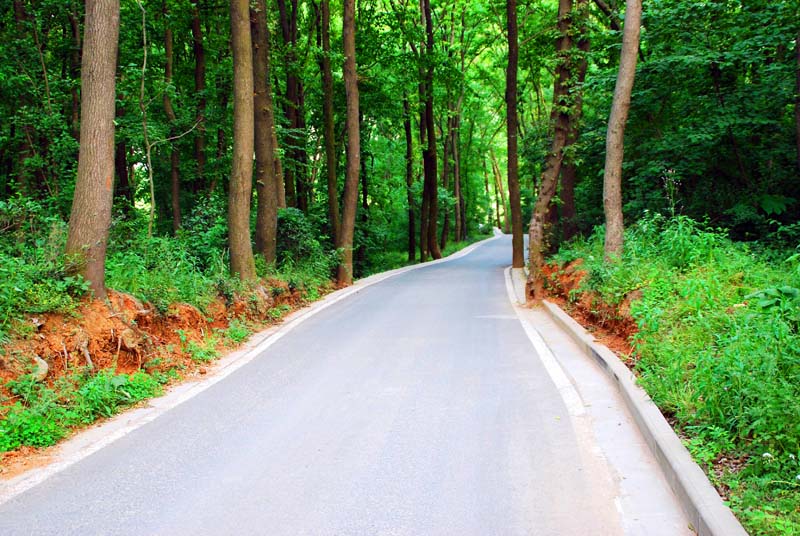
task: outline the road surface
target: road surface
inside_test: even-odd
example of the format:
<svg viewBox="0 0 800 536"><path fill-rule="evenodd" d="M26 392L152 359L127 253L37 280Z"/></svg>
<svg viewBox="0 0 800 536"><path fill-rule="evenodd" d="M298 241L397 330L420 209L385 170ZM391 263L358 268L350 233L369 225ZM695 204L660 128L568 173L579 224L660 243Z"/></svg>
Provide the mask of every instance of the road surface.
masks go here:
<svg viewBox="0 0 800 536"><path fill-rule="evenodd" d="M0 506L0 534L271 535L614 535L628 533L619 499L620 475L605 460L591 435L578 429L508 301L503 271L510 262L510 240L505 237L484 244L460 259L406 272L365 289L306 320L248 364L186 402Z"/></svg>

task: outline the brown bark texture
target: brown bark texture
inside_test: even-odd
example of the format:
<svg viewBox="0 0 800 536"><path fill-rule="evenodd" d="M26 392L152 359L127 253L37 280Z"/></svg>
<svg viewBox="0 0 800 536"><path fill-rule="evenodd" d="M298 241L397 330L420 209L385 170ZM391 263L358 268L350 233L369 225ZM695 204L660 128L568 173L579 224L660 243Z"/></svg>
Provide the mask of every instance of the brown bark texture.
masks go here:
<svg viewBox="0 0 800 536"><path fill-rule="evenodd" d="M251 201L254 143L253 62L248 0L231 0L230 7L231 29L231 44L233 56L234 104L233 147L231 176L229 181L228 218L231 272L246 281L256 279L255 266L250 236L250 205Z"/></svg>
<svg viewBox="0 0 800 536"><path fill-rule="evenodd" d="M630 106L638 54L642 6L641 0L627 0L623 32L623 40L618 75L608 125L606 144L606 156L603 189L603 198L606 226L604 254L608 261L622 255L624 229L622 209L622 168L624 156L624 133Z"/></svg>
<svg viewBox="0 0 800 536"><path fill-rule="evenodd" d="M191 29L193 42L193 50L195 62L194 77L195 91L198 97L196 111L197 132L194 138L194 152L197 169L196 183L205 186L205 168L206 164L205 145L205 116L207 101L205 94L205 79L206 65L205 52L199 7L199 0L193 0Z"/></svg>
<svg viewBox="0 0 800 536"><path fill-rule="evenodd" d="M506 91L505 95L506 105L507 149L507 177L509 193L509 204L512 222L512 268L524 268L524 242L518 164L518 125L517 102L517 82L519 49L518 44L517 11L516 0L506 0L507 14L508 61L506 75Z"/></svg>
<svg viewBox="0 0 800 536"><path fill-rule="evenodd" d="M320 9L320 33L322 53L320 60L320 67L322 79L323 105L323 132L327 178L328 213L333 241L337 244L340 231L340 215L338 195L336 145L334 126L333 77L330 56L331 52L330 37L330 5L329 0L321 0Z"/></svg>
<svg viewBox="0 0 800 536"><path fill-rule="evenodd" d="M87 279L96 298L105 298L105 261L113 198L114 152L115 81L120 9L118 0L87 0L81 75L81 125L78 172L69 225L66 254L78 257L77 271Z"/></svg>
<svg viewBox="0 0 800 536"><path fill-rule="evenodd" d="M340 238L337 247L341 249L341 258L337 273L337 281L339 285L348 285L352 283L353 275L353 245L355 221L357 208L360 160L359 91L358 93L355 39L355 0L343 0L343 31L344 77L346 100L347 155Z"/></svg>
<svg viewBox="0 0 800 536"><path fill-rule="evenodd" d="M407 248L409 261L414 261L416 254L415 215L413 194L412 190L414 178L413 173L413 137L411 119L411 111L408 99L403 100L404 110L404 127L406 144L405 161L406 166L405 170L408 213L408 229Z"/></svg>
<svg viewBox="0 0 800 536"><path fill-rule="evenodd" d="M181 226L180 185L180 164L179 151L175 140L170 142L171 149L170 162L171 211L173 232L177 232ZM171 28L167 27L165 31L165 82L168 87L172 82L173 76L174 54L173 50L174 40L173 32ZM170 124L170 129L169 133L170 137L177 136L176 124L177 118L170 96L169 91L165 91L163 95L163 104L166 116ZM168 14L165 8L165 15L169 15Z"/></svg>
<svg viewBox="0 0 800 536"><path fill-rule="evenodd" d="M565 146L569 127L569 105L570 81L572 77L569 53L573 46L572 31L572 0L559 0L558 21L559 37L556 42L556 49L558 60L554 85L553 107L551 113L551 122L554 128L554 136L550 151L546 157L529 228L529 274L526 286L527 301L538 300L543 297L543 280L541 271L544 263L545 237L545 224L551 200L555 194L558 178L561 171L564 155L563 150Z"/></svg>
<svg viewBox="0 0 800 536"><path fill-rule="evenodd" d="M800 31L799 29L795 44L796 64L796 86L795 109L796 134L797 154L797 163L798 171L800 171Z"/></svg>
<svg viewBox="0 0 800 536"><path fill-rule="evenodd" d="M442 257L439 246L437 233L438 215L437 158L437 151L433 103L434 97L433 93L434 85L434 61L429 61L426 73L425 86L425 108L424 113L427 143L427 147L423 155L423 170L425 178L423 196L427 198L427 221L426 230L427 234L425 238L428 251L433 259L438 259ZM429 59L433 58L435 52L434 47L434 34L430 0L422 0L422 11L425 22L426 44L426 54Z"/></svg>
<svg viewBox="0 0 800 536"><path fill-rule="evenodd" d="M256 167L255 181L257 194L257 210L255 236L256 251L261 254L267 263L274 263L276 259L277 215L277 203L278 199L276 170L275 165L276 153L274 128L273 103L271 98L269 37L267 23L266 0L256 0L250 9L254 87L254 136Z"/></svg>

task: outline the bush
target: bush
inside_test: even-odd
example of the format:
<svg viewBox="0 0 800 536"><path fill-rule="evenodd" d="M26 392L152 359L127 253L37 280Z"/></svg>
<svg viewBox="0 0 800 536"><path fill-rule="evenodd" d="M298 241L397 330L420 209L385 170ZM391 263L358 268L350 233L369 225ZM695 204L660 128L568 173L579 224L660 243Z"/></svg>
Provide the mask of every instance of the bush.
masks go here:
<svg viewBox="0 0 800 536"><path fill-rule="evenodd" d="M729 241L725 233L684 217L667 218L651 215L625 231L625 249L619 263L604 264L602 228L587 240L579 240L562 249L558 256L561 262L581 257L588 274L583 288L597 292L607 303L616 304L635 289L642 292L629 311L640 329L633 340L641 384L665 414L673 415L689 439L689 447L700 461L709 463L724 455L750 459L743 474L726 476L727 485L740 488L734 501L738 513L745 517L773 498L791 496L795 508L800 502L800 481L786 469L787 464L763 463L765 459L795 460L800 452L800 413L795 410L800 391L800 275L797 256L784 254L780 265L748 245Z"/></svg>

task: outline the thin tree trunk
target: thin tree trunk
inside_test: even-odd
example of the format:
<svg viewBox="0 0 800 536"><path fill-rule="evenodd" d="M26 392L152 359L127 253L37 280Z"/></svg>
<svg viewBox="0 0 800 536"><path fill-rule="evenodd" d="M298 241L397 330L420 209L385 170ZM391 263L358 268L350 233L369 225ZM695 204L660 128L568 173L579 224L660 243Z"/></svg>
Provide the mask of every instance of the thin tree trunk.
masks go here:
<svg viewBox="0 0 800 536"><path fill-rule="evenodd" d="M87 0L81 75L81 141L78 160L78 169L66 247L66 255L79 256L79 262L74 268L88 280L96 298L105 298L105 261L113 198L115 90L115 81L120 9L118 0Z"/></svg>
<svg viewBox="0 0 800 536"><path fill-rule="evenodd" d="M577 14L580 19L577 46L579 55L577 61L576 89L573 99L573 104L569 118L568 130L565 145L565 149L578 141L580 133L579 126L582 115L583 92L582 88L585 80L588 64L588 55L590 48L590 43L586 20L587 0L577 0ZM575 188L577 181L577 167L572 157L566 157L562 167L560 197L562 202L561 207L561 219L562 239L566 241L571 240L577 233L577 214L575 202Z"/></svg>
<svg viewBox="0 0 800 536"><path fill-rule="evenodd" d="M800 171L800 29L796 38L796 45L795 49L796 55L796 86L795 109L796 137L797 151L797 163L798 171Z"/></svg>
<svg viewBox="0 0 800 536"><path fill-rule="evenodd" d="M338 195L336 145L334 126L333 78L331 62L330 27L330 5L329 0L321 0L320 9L321 16L320 25L320 33L322 53L320 60L320 67L322 79L323 107L323 132L325 148L327 179L328 214L334 243L338 243L338 239L340 232L340 216Z"/></svg>
<svg viewBox="0 0 800 536"><path fill-rule="evenodd" d="M348 285L352 283L353 275L353 246L355 219L357 207L360 160L359 91L358 92L355 38L355 0L343 0L343 29L344 77L346 100L347 156L340 239L337 245L342 251L342 257L337 272L337 281L339 285Z"/></svg>
<svg viewBox="0 0 800 536"><path fill-rule="evenodd" d="M180 228L181 224L179 156L176 140L170 142L171 149L170 164L171 210L173 232L177 232ZM165 82L168 87L172 83L173 75L173 64L174 60L173 47L173 31L168 26L165 30ZM168 89L163 96L163 104L166 116L170 124L170 136L171 138L177 135L175 124L177 120L176 114L169 95ZM165 3L164 16L168 21L168 14Z"/></svg>
<svg viewBox="0 0 800 536"><path fill-rule="evenodd" d="M642 8L641 0L627 0L619 71L609 119L606 143L606 154L603 195L606 225L604 252L607 261L618 257L622 254L624 225L623 221L621 184L624 153L624 133L631 102L631 95L634 82L638 51Z"/></svg>
<svg viewBox="0 0 800 536"><path fill-rule="evenodd" d="M542 268L544 263L545 237L545 223L551 200L555 194L558 178L561 171L564 156L563 152L566 142L569 125L569 94L571 86L570 52L573 46L572 33L572 0L559 0L558 21L559 37L556 43L556 49L558 60L554 84L553 103L551 114L551 121L554 126L554 135L551 150L546 157L529 228L529 274L526 286L527 301L542 299L544 284L542 274Z"/></svg>
<svg viewBox="0 0 800 536"><path fill-rule="evenodd" d="M275 172L276 149L274 145L274 123L270 81L269 37L267 23L267 9L266 0L256 0L254 6L250 8L254 86L254 135L256 166L257 215L256 219L255 240L256 251L261 254L268 264L276 262L277 213L277 178Z"/></svg>
<svg viewBox="0 0 800 536"><path fill-rule="evenodd" d="M447 122L447 129L444 137L443 150L443 155L442 176L441 185L445 190L449 190L450 162L451 152L452 120L448 115ZM450 224L449 209L445 207L442 227L439 246L441 250L445 249L450 230Z"/></svg>
<svg viewBox="0 0 800 536"><path fill-rule="evenodd" d="M231 40L233 59L234 103L233 151L231 176L229 181L228 219L231 272L246 281L252 280L256 277L253 253L250 237L250 205L251 201L254 145L253 62L249 14L249 0L231 0L230 8L231 28Z"/></svg>
<svg viewBox="0 0 800 536"><path fill-rule="evenodd" d="M516 0L506 0L507 12L508 61L506 75L506 91L505 95L506 105L507 140L507 177L509 192L509 202L512 220L512 268L524 268L524 243L518 165L518 147L517 82L519 49L518 44L517 14Z"/></svg>
<svg viewBox="0 0 800 536"><path fill-rule="evenodd" d="M499 195L499 200L502 205L503 221L503 232L507 234L511 233L511 227L509 217L508 203L500 169L496 156L493 150L490 150L490 154L495 184L496 191Z"/></svg>
<svg viewBox="0 0 800 536"><path fill-rule="evenodd" d="M454 192L455 204L454 208L455 230L455 242L462 242L465 238L465 231L463 227L463 215L462 210L463 196L461 188L461 168L459 144L460 140L460 116L455 118L455 126L454 133L451 139L454 168Z"/></svg>
<svg viewBox="0 0 800 536"><path fill-rule="evenodd" d="M80 141L80 98L78 81L80 77L81 53L81 35L79 18L76 5L71 2L71 10L68 16L69 18L73 41L73 49L70 58L71 96L71 118L70 122L72 135L78 141Z"/></svg>
<svg viewBox="0 0 800 536"><path fill-rule="evenodd" d="M429 59L425 83L425 119L427 142L427 148L423 155L424 163L425 187L423 197L427 192L428 204L427 231L426 241L429 253L434 260L442 257L438 242L437 230L438 208L437 167L437 149L433 108L434 54L434 46L433 27L430 0L422 0L423 15L425 20L426 42L426 54Z"/></svg>
<svg viewBox="0 0 800 536"><path fill-rule="evenodd" d="M207 100L205 93L205 81L206 63L205 52L199 7L199 0L193 0L191 29L193 41L193 50L195 62L194 75L195 92L197 96L196 116L197 132L194 138L194 153L197 169L196 183L195 189L199 190L201 186L205 186L205 168L207 159L205 152L205 136L206 132L205 119Z"/></svg>
<svg viewBox="0 0 800 536"><path fill-rule="evenodd" d="M411 120L411 113L409 101L406 97L403 102L404 108L404 126L406 145L405 161L406 163L406 187L408 211L408 260L414 262L416 255L415 215L414 206L414 202L412 190L414 177L413 176L413 138Z"/></svg>

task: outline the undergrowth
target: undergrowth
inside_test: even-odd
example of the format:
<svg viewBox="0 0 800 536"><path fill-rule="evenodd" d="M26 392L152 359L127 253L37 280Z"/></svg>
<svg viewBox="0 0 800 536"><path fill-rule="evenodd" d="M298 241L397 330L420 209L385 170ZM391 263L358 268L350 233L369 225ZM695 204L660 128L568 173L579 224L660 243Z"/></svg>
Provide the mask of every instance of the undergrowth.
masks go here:
<svg viewBox="0 0 800 536"><path fill-rule="evenodd" d="M719 486L730 489L731 507L753 533L773 535L800 534L800 413L797 409L800 386L800 257L793 252L780 252L729 240L725 232L680 216L669 218L651 215L626 230L624 255L615 263L603 263L603 229L562 248L555 258L562 264L580 258L587 273L582 290L594 291L608 304L617 305L638 290L629 310L640 331L633 337L639 381L665 414L674 417L687 440L687 446ZM737 464L725 464L726 459L743 461L741 470Z"/></svg>

